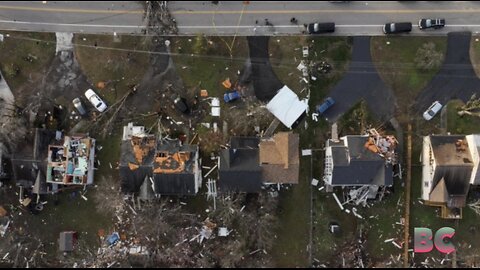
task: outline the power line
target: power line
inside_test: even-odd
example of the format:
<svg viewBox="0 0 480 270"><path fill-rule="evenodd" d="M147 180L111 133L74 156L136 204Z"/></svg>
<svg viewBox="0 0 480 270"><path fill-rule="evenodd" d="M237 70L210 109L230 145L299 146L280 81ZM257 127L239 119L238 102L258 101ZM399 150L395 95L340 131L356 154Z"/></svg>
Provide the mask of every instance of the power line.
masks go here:
<svg viewBox="0 0 480 270"><path fill-rule="evenodd" d="M402 76L412 74L405 71L409 69L416 69L416 64L411 62L368 62L358 61L352 62L351 60L341 61L336 61L328 60L328 62L338 66L348 64L348 69L344 70L333 70L328 74L344 74L342 73L359 74L393 74ZM120 48L82 44L73 42L72 45L86 48L116 51L157 55L201 58L215 60L228 60L232 62L239 62L244 63L250 57L235 57L231 58L226 56L197 54L193 53L183 53L163 52L147 50L143 50ZM464 71L480 66L480 64L443 64L438 71L444 70L453 71ZM297 63L287 64L285 63L277 64L283 60L268 57L267 62L268 60L273 68L280 68L291 69L297 66ZM10 34L9 38L36 42L51 43L56 44L56 41L50 41L41 39L13 36ZM436 76L454 78L479 78L475 75L449 74L441 74L437 72ZM432 76L429 74L423 73L423 75L421 70L417 75L420 76ZM381 71L376 71L379 69L384 69ZM355 69L351 69L353 65ZM363 68L367 68L364 70L360 70Z"/></svg>

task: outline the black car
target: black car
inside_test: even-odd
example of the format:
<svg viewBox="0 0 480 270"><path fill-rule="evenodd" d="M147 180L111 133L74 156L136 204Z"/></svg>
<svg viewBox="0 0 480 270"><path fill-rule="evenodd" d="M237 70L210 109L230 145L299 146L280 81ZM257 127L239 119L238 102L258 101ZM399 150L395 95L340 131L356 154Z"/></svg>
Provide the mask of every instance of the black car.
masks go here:
<svg viewBox="0 0 480 270"><path fill-rule="evenodd" d="M178 98L174 99L174 105L176 109L183 113L188 114L189 112L189 108L187 104L186 105L186 100L185 98L177 97Z"/></svg>
<svg viewBox="0 0 480 270"><path fill-rule="evenodd" d="M445 25L445 19L420 19L418 23L419 28L422 29L432 28L436 29L443 28Z"/></svg>
<svg viewBox="0 0 480 270"><path fill-rule="evenodd" d="M410 32L412 29L412 23L408 22L400 22L398 23L389 23L385 24L383 28L383 32L386 34L401 33Z"/></svg>
<svg viewBox="0 0 480 270"><path fill-rule="evenodd" d="M331 33L335 31L335 23L310 23L312 24L305 25L309 34L316 34L327 33Z"/></svg>

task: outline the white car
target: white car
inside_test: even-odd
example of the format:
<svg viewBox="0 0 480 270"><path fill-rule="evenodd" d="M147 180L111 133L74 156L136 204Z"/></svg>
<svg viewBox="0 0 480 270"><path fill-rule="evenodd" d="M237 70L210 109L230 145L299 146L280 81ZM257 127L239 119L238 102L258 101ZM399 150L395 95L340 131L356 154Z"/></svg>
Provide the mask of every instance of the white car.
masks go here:
<svg viewBox="0 0 480 270"><path fill-rule="evenodd" d="M100 112L104 112L107 107L107 106L103 100L91 89L88 89L85 93L86 98L90 101L90 103Z"/></svg>
<svg viewBox="0 0 480 270"><path fill-rule="evenodd" d="M424 119L428 121L429 120L430 120L442 109L443 105L438 102L440 101L435 101L423 114Z"/></svg>

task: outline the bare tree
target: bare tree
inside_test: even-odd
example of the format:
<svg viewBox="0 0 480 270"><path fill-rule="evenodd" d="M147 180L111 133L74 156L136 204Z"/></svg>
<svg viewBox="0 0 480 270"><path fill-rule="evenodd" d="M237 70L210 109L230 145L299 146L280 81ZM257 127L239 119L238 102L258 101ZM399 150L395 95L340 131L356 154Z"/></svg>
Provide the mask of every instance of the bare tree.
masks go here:
<svg viewBox="0 0 480 270"><path fill-rule="evenodd" d="M479 113L480 107L480 98L478 98L477 99L476 94L473 94L470 99L466 104L460 107L459 108L458 115L462 116L466 114L469 115L473 116L480 117L480 111Z"/></svg>

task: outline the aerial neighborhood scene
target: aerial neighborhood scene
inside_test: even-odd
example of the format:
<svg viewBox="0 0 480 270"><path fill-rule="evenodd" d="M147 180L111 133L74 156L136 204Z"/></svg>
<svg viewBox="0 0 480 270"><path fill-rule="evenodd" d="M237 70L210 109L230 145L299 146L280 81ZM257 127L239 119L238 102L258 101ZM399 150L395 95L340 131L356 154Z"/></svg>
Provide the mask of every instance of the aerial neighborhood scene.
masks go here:
<svg viewBox="0 0 480 270"><path fill-rule="evenodd" d="M480 267L480 4L470 1L45 1L1 1L0 14L0 267L5 268L205 268L378 268L467 268Z"/></svg>

